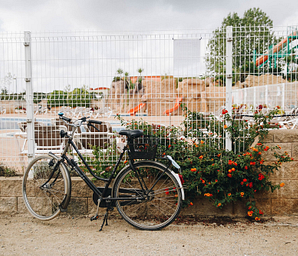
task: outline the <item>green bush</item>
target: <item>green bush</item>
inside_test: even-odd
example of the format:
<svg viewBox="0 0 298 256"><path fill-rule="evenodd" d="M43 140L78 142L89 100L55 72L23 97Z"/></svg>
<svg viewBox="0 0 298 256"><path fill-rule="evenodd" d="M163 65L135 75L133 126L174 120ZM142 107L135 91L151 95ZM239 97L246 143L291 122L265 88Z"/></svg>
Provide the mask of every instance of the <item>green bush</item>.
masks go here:
<svg viewBox="0 0 298 256"><path fill-rule="evenodd" d="M13 176L17 176L16 170L13 168L7 167L1 164L0 165L0 176L9 177Z"/></svg>

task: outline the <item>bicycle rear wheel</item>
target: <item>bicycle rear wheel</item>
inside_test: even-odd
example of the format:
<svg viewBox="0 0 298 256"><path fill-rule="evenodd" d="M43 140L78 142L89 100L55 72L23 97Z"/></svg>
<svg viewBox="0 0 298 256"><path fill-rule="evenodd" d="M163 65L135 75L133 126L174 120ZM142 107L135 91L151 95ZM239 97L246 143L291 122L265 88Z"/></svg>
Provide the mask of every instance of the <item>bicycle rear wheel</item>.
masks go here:
<svg viewBox="0 0 298 256"><path fill-rule="evenodd" d="M123 200L117 200L116 205L117 209L123 218L130 224L140 229L147 230L157 230L165 227L175 220L179 213L181 208L182 198L178 183L174 176L163 165L150 161L141 161L134 165L137 171L135 173L129 166L121 171L116 178L113 188L113 196L117 198L123 198Z"/></svg>
<svg viewBox="0 0 298 256"><path fill-rule="evenodd" d="M31 214L35 217L41 220L50 220L56 217L60 213L62 204L67 205L70 199L70 184L69 177L62 162L56 167L57 159L48 155L45 155L34 158L29 164L24 174L23 179L22 187L24 203Z"/></svg>

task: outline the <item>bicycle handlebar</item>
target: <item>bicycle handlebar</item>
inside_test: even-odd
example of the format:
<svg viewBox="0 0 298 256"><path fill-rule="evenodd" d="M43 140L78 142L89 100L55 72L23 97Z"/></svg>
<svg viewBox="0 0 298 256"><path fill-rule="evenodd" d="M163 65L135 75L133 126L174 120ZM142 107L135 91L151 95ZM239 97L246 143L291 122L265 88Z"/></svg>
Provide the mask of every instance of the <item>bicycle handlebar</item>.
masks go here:
<svg viewBox="0 0 298 256"><path fill-rule="evenodd" d="M64 113L58 113L60 119L61 119L66 122L71 126L75 126L76 121L82 121L77 125L80 126L82 122L83 123L87 122L87 125L98 124L98 125L102 124L102 121L92 120L86 120L91 117L83 117L79 119L73 121L71 120L73 119L64 116ZM72 122L72 125L71 123Z"/></svg>

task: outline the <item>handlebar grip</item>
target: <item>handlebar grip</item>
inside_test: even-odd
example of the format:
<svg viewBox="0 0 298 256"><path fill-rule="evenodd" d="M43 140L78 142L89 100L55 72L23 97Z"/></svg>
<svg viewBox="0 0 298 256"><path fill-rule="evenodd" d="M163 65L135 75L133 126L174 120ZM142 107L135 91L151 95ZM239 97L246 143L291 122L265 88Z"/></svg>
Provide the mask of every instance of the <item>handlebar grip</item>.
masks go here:
<svg viewBox="0 0 298 256"><path fill-rule="evenodd" d="M61 116L60 118L67 122L71 122L71 118L66 118L68 117Z"/></svg>
<svg viewBox="0 0 298 256"><path fill-rule="evenodd" d="M102 121L93 120L89 120L88 123L91 124L98 124L98 125L102 124Z"/></svg>

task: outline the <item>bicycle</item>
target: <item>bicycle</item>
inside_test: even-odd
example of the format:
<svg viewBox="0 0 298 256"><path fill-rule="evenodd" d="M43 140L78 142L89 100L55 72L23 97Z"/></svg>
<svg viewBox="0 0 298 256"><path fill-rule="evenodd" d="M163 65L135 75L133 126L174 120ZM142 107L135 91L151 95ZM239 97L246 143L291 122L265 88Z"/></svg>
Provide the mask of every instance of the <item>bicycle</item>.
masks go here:
<svg viewBox="0 0 298 256"><path fill-rule="evenodd" d="M63 113L59 113L59 118L65 122L71 129L70 133L61 129L60 136L66 140L65 146L61 155L56 155L50 152L48 154L36 157L29 164L24 173L22 186L24 202L27 208L32 215L38 219L43 220L50 220L54 218L61 212L66 212L68 206L71 198L71 185L70 172L74 170L85 182L93 192L93 201L97 207L96 214L90 218L91 221L99 218L99 207L107 208L99 231L102 231L105 222L108 226L108 219L109 211L111 211L116 207L121 216L130 224L135 227L144 230L156 230L164 228L174 221L180 212L182 201L184 198L184 190L179 175L169 168L172 165L180 171L180 166L169 156L164 156L163 159L168 159L169 165L167 166L154 160L157 147L157 140L144 135L143 131L139 130L121 130L119 134L125 136L127 141L117 161L109 178L98 177L92 170L77 147L73 140L74 135L77 129L83 124L87 124L88 127L93 126L97 131L96 124L100 125L103 122L84 117L73 121L69 118L65 117ZM104 187L96 187L92 181L87 177L73 157L69 158L67 153L71 146L91 175L96 179L104 182ZM128 164L114 177L117 169L126 151L128 154ZM145 159L136 161L134 159Z"/></svg>

